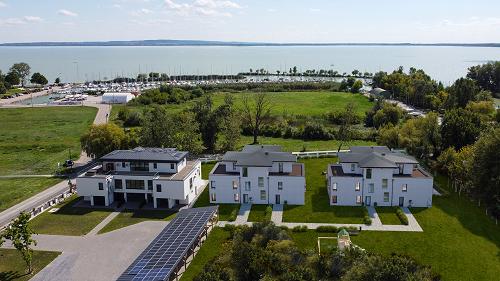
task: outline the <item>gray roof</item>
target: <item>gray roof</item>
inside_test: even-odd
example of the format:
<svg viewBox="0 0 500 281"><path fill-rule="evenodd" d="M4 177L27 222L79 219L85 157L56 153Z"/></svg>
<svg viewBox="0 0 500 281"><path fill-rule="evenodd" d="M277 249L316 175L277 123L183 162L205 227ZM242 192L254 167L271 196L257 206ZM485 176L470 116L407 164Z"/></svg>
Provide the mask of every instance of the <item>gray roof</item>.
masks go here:
<svg viewBox="0 0 500 281"><path fill-rule="evenodd" d="M416 164L418 163L415 158L404 153L389 150L387 147L381 146L355 146L350 148L350 152L342 152L338 154L339 158L339 162L344 163L357 163L362 168L398 168L397 164L403 163L408 164Z"/></svg>
<svg viewBox="0 0 500 281"><path fill-rule="evenodd" d="M282 152L280 146L268 145L246 145L241 152L231 151L226 153L223 158L223 161L236 162L236 166L250 166L269 167L273 165L273 162L296 162L297 158L296 156L289 152Z"/></svg>
<svg viewBox="0 0 500 281"><path fill-rule="evenodd" d="M178 151L174 148L146 148L138 147L131 150L116 150L100 158L101 161L145 161L168 162L178 162L185 158L188 154L188 152L182 151Z"/></svg>

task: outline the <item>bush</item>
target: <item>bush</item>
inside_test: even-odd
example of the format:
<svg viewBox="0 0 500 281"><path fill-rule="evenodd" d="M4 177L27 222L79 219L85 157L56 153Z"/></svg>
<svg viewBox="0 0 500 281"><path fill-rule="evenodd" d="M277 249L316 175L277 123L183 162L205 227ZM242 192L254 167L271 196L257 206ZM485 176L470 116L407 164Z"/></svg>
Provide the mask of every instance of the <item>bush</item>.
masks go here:
<svg viewBox="0 0 500 281"><path fill-rule="evenodd" d="M396 213L396 214L398 217L402 224L407 225L409 224L408 219L406 215L402 210L401 208L397 208Z"/></svg>
<svg viewBox="0 0 500 281"><path fill-rule="evenodd" d="M308 229L306 225L302 225L300 226L296 226L292 228L292 232L307 232Z"/></svg>
<svg viewBox="0 0 500 281"><path fill-rule="evenodd" d="M316 231L322 233L336 233L340 230L337 227L333 226L320 226L316 228Z"/></svg>
<svg viewBox="0 0 500 281"><path fill-rule="evenodd" d="M372 223L372 221L370 217L368 216L370 215L365 215L363 220L364 222L364 224L369 225L373 224Z"/></svg>

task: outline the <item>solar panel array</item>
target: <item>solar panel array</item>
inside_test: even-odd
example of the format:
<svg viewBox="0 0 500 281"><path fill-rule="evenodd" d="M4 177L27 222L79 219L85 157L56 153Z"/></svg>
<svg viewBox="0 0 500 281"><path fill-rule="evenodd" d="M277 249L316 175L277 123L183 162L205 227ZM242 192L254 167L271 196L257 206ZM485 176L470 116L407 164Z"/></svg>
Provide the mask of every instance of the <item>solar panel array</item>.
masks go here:
<svg viewBox="0 0 500 281"><path fill-rule="evenodd" d="M170 276L175 270L186 254L203 232L205 227L209 221L217 211L217 206L206 207L181 210L177 215L161 232L122 275L118 279L118 281L134 281L145 280L143 281L169 280Z"/></svg>

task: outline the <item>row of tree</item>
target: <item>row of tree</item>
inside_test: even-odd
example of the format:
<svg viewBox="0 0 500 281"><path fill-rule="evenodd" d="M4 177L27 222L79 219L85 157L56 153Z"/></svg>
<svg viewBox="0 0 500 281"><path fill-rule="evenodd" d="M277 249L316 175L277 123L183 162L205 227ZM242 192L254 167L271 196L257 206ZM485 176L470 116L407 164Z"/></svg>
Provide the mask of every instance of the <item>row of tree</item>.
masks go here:
<svg viewBox="0 0 500 281"><path fill-rule="evenodd" d="M26 63L15 63L10 67L9 72L4 75L0 70L0 95L4 94L10 89L15 86L20 85L24 87L31 72L31 67ZM48 84L48 80L39 72L35 72L31 77L30 82L33 84L44 85Z"/></svg>
<svg viewBox="0 0 500 281"><path fill-rule="evenodd" d="M369 72L362 72L356 69L349 73L345 72L341 73L338 71L330 69L329 70L325 69L308 69L304 71L300 72L296 65L287 71L283 71L277 70L273 73L263 68L257 69L249 69L249 72L241 73L241 75L272 75L276 72L276 75L291 76L302 76L325 77L351 77L370 78L374 75Z"/></svg>

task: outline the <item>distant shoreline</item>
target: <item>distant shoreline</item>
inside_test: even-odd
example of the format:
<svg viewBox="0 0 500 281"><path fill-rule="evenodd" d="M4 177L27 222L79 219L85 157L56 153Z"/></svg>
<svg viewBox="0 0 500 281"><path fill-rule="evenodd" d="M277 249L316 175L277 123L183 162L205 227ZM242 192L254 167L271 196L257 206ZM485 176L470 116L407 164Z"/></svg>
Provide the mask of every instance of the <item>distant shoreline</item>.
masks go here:
<svg viewBox="0 0 500 281"><path fill-rule="evenodd" d="M408 47L417 46L446 47L487 47L496 48L500 47L500 43L282 43L238 42L210 41L184 40L138 40L136 41L99 41L77 42L36 42L14 43L4 43L0 44L0 47L84 47L88 46L103 47L136 46L201 46L221 46L244 47L280 47L335 46L395 46L399 47L410 46Z"/></svg>

